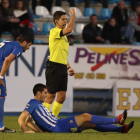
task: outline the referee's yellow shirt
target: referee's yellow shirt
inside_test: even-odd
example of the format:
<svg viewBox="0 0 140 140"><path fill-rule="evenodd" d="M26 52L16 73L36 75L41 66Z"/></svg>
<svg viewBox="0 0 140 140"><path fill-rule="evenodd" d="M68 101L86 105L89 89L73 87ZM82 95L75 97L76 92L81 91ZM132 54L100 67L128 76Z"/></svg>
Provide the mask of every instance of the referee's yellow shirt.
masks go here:
<svg viewBox="0 0 140 140"><path fill-rule="evenodd" d="M62 29L61 29L57 27L53 28L50 30L49 41L50 58L49 60L53 62L54 62L67 65L68 61L67 62L68 54L69 44L66 36L64 36L60 37L60 33Z"/></svg>

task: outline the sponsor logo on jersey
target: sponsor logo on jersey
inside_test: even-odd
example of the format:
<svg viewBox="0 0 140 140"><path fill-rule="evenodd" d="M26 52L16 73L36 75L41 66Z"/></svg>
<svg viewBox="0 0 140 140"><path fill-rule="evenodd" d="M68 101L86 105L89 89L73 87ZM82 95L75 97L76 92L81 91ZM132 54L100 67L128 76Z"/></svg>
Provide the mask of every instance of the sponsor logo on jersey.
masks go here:
<svg viewBox="0 0 140 140"><path fill-rule="evenodd" d="M71 120L70 119L69 124L73 123L73 120Z"/></svg>
<svg viewBox="0 0 140 140"><path fill-rule="evenodd" d="M27 104L26 107L28 109L30 105L31 104Z"/></svg>

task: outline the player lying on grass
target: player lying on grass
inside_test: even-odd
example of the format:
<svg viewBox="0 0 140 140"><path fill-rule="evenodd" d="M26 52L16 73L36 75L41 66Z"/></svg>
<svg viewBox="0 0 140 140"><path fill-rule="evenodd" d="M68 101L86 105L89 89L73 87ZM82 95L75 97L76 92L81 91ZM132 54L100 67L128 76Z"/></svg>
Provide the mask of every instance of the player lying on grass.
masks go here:
<svg viewBox="0 0 140 140"><path fill-rule="evenodd" d="M59 119L50 113L47 108L44 107L42 103L43 103L47 95L47 89L45 85L41 84L36 84L33 89L34 97L34 99L31 99L26 106L24 111L21 114L18 119L18 122L20 126L24 133L34 133L35 131L38 132L48 132L61 133L76 132L80 132L87 129L93 129L102 132L117 132L126 133L133 127L134 123L134 121L133 121L129 124L128 125L124 124L127 117L127 110L124 110L124 112L122 114L115 118L109 118L98 116L93 115L86 113L79 115L71 117L65 118L66 119L61 118ZM26 127L26 126L32 129L34 131L28 131ZM31 117L30 119L29 113L35 122L35 124L33 123ZM119 124L123 126L110 125L113 124ZM26 122L25 120L26 118Z"/></svg>

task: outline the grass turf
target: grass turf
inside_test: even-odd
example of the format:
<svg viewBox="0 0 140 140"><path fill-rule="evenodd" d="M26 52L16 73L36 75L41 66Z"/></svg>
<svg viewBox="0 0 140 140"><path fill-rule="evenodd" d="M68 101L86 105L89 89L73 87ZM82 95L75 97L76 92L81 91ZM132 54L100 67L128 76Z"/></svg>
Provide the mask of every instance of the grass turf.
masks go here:
<svg viewBox="0 0 140 140"><path fill-rule="evenodd" d="M18 124L17 119L19 117L15 116L5 116L4 118L5 122L5 126L9 127L8 128L14 129L18 132L14 133L0 133L0 140L140 140L140 118L133 118L128 117L126 121L126 124L133 120L135 121L134 127L130 130L128 134L117 133L111 132L99 132L92 130L88 130L84 131L81 133L40 133L28 134L24 134L21 130Z"/></svg>

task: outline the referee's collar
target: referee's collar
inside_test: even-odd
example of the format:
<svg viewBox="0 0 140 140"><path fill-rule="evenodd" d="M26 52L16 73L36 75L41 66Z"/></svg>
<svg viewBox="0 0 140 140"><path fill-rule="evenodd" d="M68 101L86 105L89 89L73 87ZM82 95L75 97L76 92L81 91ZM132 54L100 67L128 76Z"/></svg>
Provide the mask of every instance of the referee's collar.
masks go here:
<svg viewBox="0 0 140 140"><path fill-rule="evenodd" d="M57 26L54 28L61 30L63 29L57 27Z"/></svg>

